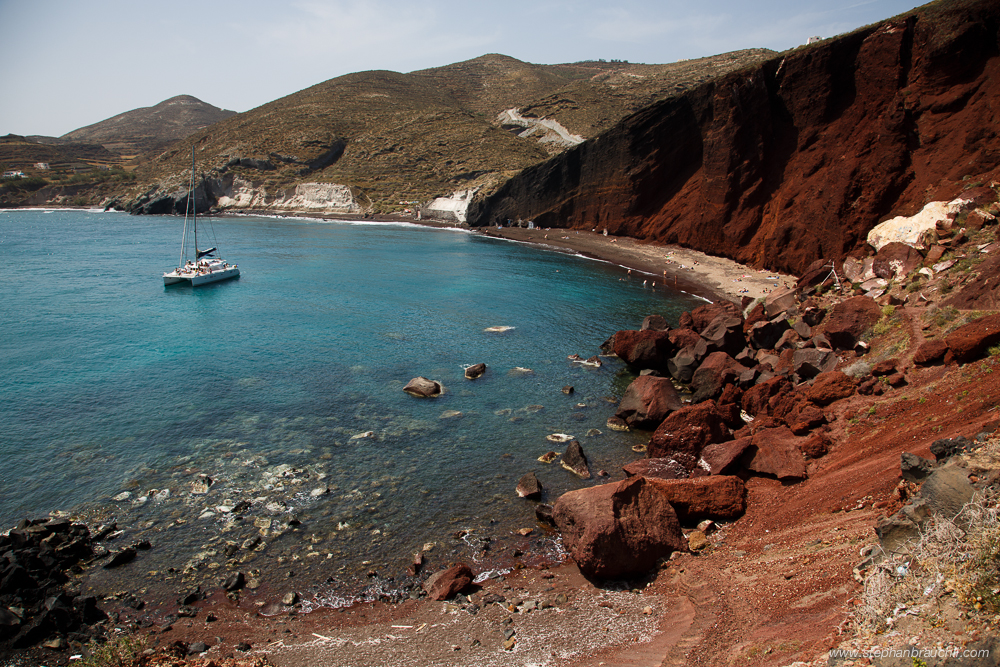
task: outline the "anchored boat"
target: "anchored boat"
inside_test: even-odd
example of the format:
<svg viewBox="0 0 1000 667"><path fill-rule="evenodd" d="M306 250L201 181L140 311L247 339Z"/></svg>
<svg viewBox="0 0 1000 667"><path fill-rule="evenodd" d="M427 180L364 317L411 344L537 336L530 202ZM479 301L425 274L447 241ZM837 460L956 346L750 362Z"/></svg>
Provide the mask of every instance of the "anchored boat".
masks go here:
<svg viewBox="0 0 1000 667"><path fill-rule="evenodd" d="M198 233L195 191L195 153L192 147L192 162L190 186L186 206L184 227L181 252L178 268L163 274L164 286L185 283L195 286L236 278L240 276L238 265L231 265L220 257L217 245L205 250L198 249ZM189 213L193 232L194 250L194 259L187 259L187 241Z"/></svg>

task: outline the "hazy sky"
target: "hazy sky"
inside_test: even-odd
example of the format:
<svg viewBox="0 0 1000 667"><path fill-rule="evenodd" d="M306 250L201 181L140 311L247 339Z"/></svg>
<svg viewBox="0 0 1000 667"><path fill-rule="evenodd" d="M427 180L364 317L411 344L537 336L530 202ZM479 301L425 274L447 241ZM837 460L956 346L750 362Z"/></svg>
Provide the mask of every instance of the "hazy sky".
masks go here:
<svg viewBox="0 0 1000 667"><path fill-rule="evenodd" d="M809 36L831 37L918 7L914 0L696 0L537 0L533 2L483 2L479 0L311 0L280 2L269 0L29 0L0 0L0 40L5 63L0 68L0 133L60 135L129 110L152 105L179 94L189 94L221 108L244 111L334 77L356 71L383 69L406 72L454 63L489 53L501 53L527 62L548 64L600 59L660 64L758 46L781 51L804 43Z"/></svg>

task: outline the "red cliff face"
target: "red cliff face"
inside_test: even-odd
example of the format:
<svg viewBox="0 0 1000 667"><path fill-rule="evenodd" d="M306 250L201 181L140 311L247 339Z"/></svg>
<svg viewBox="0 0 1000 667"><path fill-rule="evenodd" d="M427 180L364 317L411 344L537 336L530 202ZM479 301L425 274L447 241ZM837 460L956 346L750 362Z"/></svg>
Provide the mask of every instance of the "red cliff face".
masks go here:
<svg viewBox="0 0 1000 667"><path fill-rule="evenodd" d="M469 211L472 224L486 225L511 219L532 219L544 227L607 228L608 233L683 245L758 266L800 272L817 257L839 259L863 246L868 229L891 215L916 213L928 200L954 198L969 181L987 181L1000 174L1000 141L997 136L1000 108L1000 3L967 0L938 4L831 41L785 54L756 68L721 78L681 96L661 101L633 115L608 132L517 176Z"/></svg>

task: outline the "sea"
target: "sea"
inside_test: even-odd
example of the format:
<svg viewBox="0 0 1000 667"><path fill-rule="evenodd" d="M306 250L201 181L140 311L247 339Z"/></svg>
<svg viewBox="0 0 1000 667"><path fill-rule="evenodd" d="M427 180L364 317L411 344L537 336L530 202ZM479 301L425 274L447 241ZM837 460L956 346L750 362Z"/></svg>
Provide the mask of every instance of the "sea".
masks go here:
<svg viewBox="0 0 1000 667"><path fill-rule="evenodd" d="M68 515L94 526L115 524L109 551L130 544L148 545L128 567L94 573L96 585L135 579L151 590L175 591L191 584L211 588L233 571L245 572L250 590L310 583L309 604L334 606L397 588L418 551L430 569L463 558L484 577L507 568L563 557L557 533L535 519L534 502L516 497L515 486L525 473L535 472L550 503L566 491L622 477L621 466L636 457L650 434L614 432L605 425L634 374L616 358L603 356L599 368L569 359L600 354L599 346L618 329L638 328L646 314L659 313L672 322L703 300L684 293L649 289L619 266L545 248L493 239L473 232L396 223L239 216L201 218L199 243L216 245L242 272L240 279L196 288L163 285L162 274L178 265L183 218L88 210L0 210L0 530L27 518ZM540 455L564 451L567 436L580 441L595 478L585 481ZM415 399L402 388L418 375L439 381L445 390L438 398ZM466 380L464 368L482 362L488 366L483 378Z"/></svg>

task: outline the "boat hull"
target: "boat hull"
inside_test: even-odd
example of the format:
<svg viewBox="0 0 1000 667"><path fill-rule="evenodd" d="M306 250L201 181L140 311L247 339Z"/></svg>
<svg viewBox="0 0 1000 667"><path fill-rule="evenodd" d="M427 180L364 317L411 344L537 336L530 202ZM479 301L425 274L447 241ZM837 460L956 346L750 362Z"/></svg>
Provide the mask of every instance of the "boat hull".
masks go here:
<svg viewBox="0 0 1000 667"><path fill-rule="evenodd" d="M188 284L192 286L198 286L238 278L240 274L239 268L235 266L208 272L199 273L183 271L185 272L174 271L170 273L164 274L164 285L167 286L177 284Z"/></svg>

